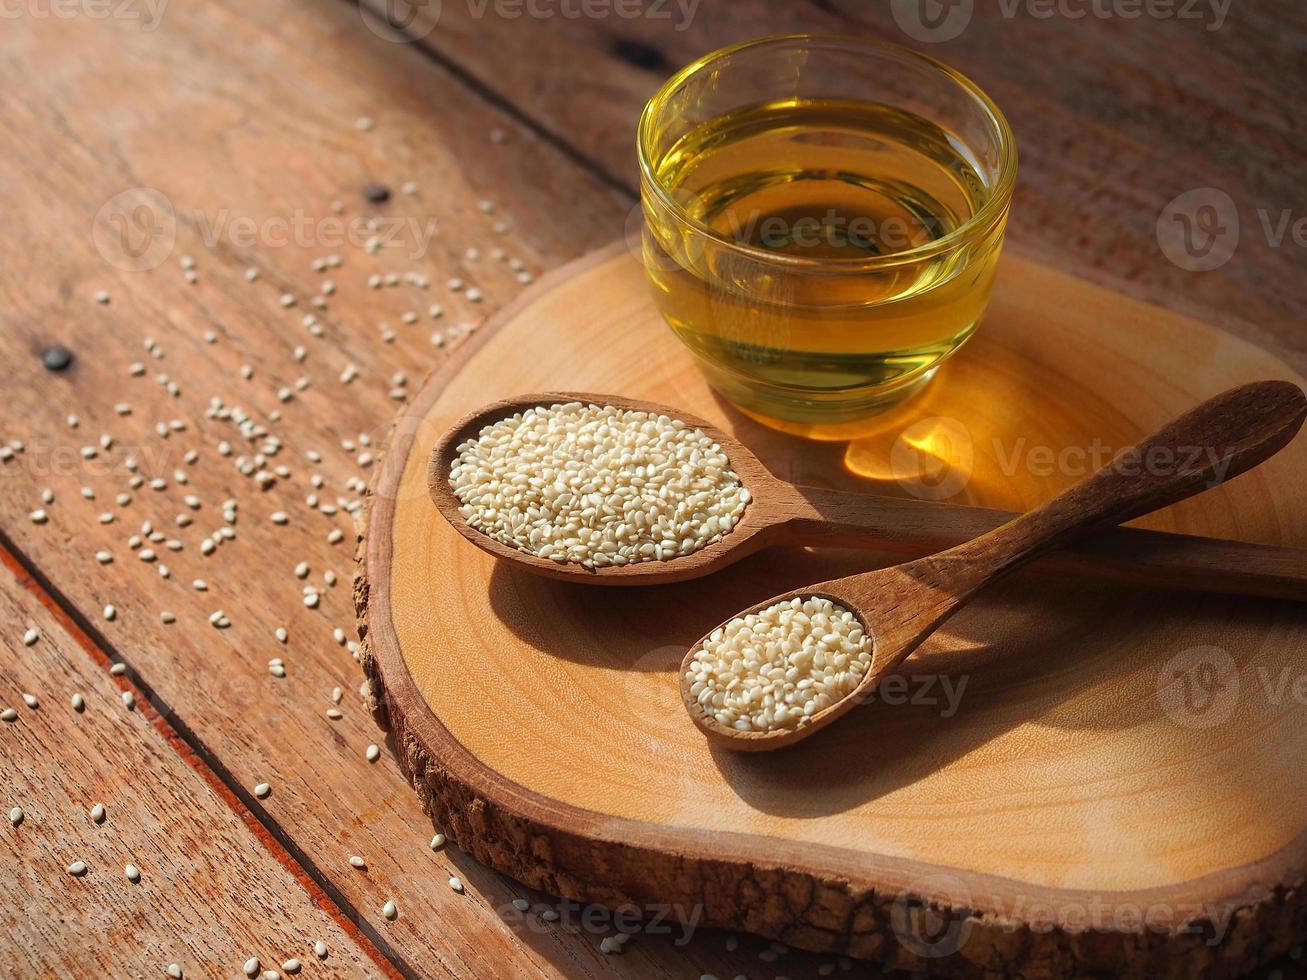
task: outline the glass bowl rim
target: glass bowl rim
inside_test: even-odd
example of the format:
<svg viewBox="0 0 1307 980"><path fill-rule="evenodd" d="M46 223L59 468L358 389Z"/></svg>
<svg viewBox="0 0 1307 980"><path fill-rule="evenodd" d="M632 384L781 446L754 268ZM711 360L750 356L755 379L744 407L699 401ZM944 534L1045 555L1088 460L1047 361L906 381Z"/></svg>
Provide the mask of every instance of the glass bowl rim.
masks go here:
<svg viewBox="0 0 1307 980"><path fill-rule="evenodd" d="M1018 162L1015 136L1004 114L990 96L968 77L935 58L905 46L875 38L839 33L792 33L763 36L719 48L691 62L670 76L647 101L637 125L637 153L642 183L679 222L723 248L746 255L757 261L786 266L792 269L861 271L898 267L946 253L979 238L997 222L1009 206L1016 180ZM851 259L813 259L800 256L784 255L726 238L690 216L654 176L649 145L651 141L655 104L701 71L726 58L753 48L795 43L800 42L815 49L825 46L865 49L905 57L949 78L976 102L995 131L999 145L998 176L988 200L974 215L944 236L912 248L879 256Z"/></svg>

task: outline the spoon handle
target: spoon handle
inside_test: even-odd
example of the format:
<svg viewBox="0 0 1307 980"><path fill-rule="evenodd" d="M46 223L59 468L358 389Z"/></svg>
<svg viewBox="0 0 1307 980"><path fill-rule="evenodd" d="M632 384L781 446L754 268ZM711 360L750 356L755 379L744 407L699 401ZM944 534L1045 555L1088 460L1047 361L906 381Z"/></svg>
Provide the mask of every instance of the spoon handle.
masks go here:
<svg viewBox="0 0 1307 980"><path fill-rule="evenodd" d="M1307 548L1285 547L1126 527L1112 528L1038 559L1039 566L1057 572L1144 585L1281 599L1307 600ZM799 498L786 527L789 542L798 545L821 543L836 547L867 547L912 558L940 552L993 530L1019 516L1014 511L828 489L795 486Z"/></svg>
<svg viewBox="0 0 1307 980"><path fill-rule="evenodd" d="M1307 398L1295 384L1267 381L1240 386L1208 400L1170 423L1140 444L1121 453L1112 463L1043 505L978 538L916 563L956 598L962 598L989 581L1088 532L1127 521L1202 492L1252 468L1283 448L1299 430L1307 413Z"/></svg>

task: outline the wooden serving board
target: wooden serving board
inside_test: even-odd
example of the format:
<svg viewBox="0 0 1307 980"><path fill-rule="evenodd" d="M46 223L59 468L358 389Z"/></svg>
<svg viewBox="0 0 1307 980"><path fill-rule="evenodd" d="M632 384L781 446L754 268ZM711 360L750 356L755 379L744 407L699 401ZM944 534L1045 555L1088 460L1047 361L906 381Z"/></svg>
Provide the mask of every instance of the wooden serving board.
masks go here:
<svg viewBox="0 0 1307 980"><path fill-rule="evenodd" d="M496 398L547 389L607 391L683 407L738 435L779 475L804 482L1023 510L1087 474L1097 455L1121 448L1203 398L1249 379L1301 379L1273 356L1209 327L1014 258L1005 258L992 308L980 331L924 394L848 439L813 442L767 429L715 398L652 306L638 261L620 244L559 271L479 330L424 386L397 424L375 486L357 595L378 719L391 729L401 762L438 825L476 858L552 894L701 916L699 924L745 929L788 943L952 975L1231 977L1285 948L1306 924L1301 886L1307 859L1307 604L1167 593L1025 573L974 602L907 662L898 691L784 753L754 757L711 750L683 713L674 671L688 644L734 611L787 588L889 562L876 553L773 549L703 581L643 589L602 589L554 582L509 569L468 544L439 516L426 491L427 459L436 436L463 414ZM1219 489L1139 523L1156 528L1307 548L1307 438L1266 465Z"/></svg>

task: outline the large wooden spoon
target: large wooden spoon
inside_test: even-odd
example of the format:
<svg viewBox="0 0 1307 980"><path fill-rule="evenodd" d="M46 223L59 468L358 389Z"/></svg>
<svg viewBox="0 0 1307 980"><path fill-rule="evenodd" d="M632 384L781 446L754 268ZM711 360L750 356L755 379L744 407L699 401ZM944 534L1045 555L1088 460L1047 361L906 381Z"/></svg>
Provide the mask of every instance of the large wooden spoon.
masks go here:
<svg viewBox="0 0 1307 980"><path fill-rule="evenodd" d="M680 678L681 695L695 725L715 743L734 750L767 751L790 745L835 721L868 696L914 649L981 589L1040 555L1094 530L1127 521L1202 492L1257 465L1286 445L1298 432L1307 413L1307 399L1295 384L1268 381L1237 387L1191 410L1081 483L1044 504L979 537L947 551L898 566L828 581L773 597L731 618L741 617L793 598L823 597L855 613L872 645L872 661L858 685L847 695L788 729L740 731L719 722L693 697L687 670L710 633L693 646L683 662Z"/></svg>
<svg viewBox="0 0 1307 980"><path fill-rule="evenodd" d="M994 529L1016 516L1007 511L796 486L776 478L742 443L707 422L685 412L654 403L602 394L548 391L492 403L463 418L438 440L429 462L428 489L438 510L465 539L496 557L543 576L588 584L649 585L683 581L712 573L766 546L785 544L825 544L836 547L866 547L914 556L940 551ZM510 547L466 523L448 479L459 445L484 427L530 407L577 401L666 414L704 431L724 448L734 469L754 497L737 526L720 540L690 555L671 559L589 569L575 563L562 564ZM1108 531L1091 541L1046 557L1040 564L1060 570L1143 584L1279 598L1307 598L1307 550L1121 528Z"/></svg>

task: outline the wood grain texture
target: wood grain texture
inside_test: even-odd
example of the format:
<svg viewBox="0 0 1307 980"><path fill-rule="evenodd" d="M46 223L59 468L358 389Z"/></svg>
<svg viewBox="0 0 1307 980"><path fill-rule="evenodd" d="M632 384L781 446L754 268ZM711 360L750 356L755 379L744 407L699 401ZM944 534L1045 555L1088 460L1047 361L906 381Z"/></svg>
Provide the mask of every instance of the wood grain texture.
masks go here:
<svg viewBox="0 0 1307 980"><path fill-rule="evenodd" d="M1291 0L1248 0L1233 5L1219 22L1208 4L1165 5L1190 11L1185 17L1100 16L1093 11L1135 8L1102 4L960 4L935 8L972 10L966 30L944 43L925 43L903 31L889 3L836 0L776 4L760 0L704 0L685 18L674 4L652 6L660 16L564 18L557 3L541 2L540 17L497 15L514 7L446 1L432 19L433 5L413 4L412 37L443 61L461 70L632 192L638 186L632 134L642 105L671 71L718 47L770 33L825 31L863 33L917 48L963 70L995 98L1016 131L1022 167L1007 233L1010 250L1108 287L1222 326L1263 346L1274 346L1300 371L1307 369L1307 345L1299 326L1307 304L1301 272L1307 252L1282 231L1304 216L1299 203L1307 150L1299 54L1307 29L1302 7ZM1231 196L1239 216L1241 239L1231 262L1214 272L1196 273L1177 267L1159 249L1155 228L1165 206L1183 192L1212 186Z"/></svg>
<svg viewBox="0 0 1307 980"><path fill-rule="evenodd" d="M452 422L486 400L569 384L681 405L743 439L774 470L813 482L866 488L906 425L949 418L968 434L974 455L954 498L1025 509L1078 479L1073 453L1047 474L1013 447L1126 446L1205 395L1256 377L1297 378L1275 358L1199 324L1135 304L1018 260L1006 260L989 321L909 414L883 418L883 432L816 448L765 429L716 401L650 305L637 263L619 248L579 263L497 318L422 390L382 467L366 540L368 577L356 594L367 628L364 664L373 679L375 706L426 806L476 857L543 889L610 902L699 902L706 922L942 974L1072 976L1104 969L1121 976L1230 976L1285 948L1304 923L1299 897L1307 854L1301 815L1307 791L1292 762L1307 731L1297 708L1271 696L1258 677L1301 676L1307 623L1299 606L1238 599L1189 598L1020 577L952 620L905 665L900 703L886 700L762 765L710 751L684 718L676 691L676 666L695 636L762 595L866 564L865 553L764 552L706 581L610 594L518 574L472 549L433 509L425 492L430 447ZM1303 546L1307 530L1288 502L1307 468L1307 449L1297 444L1235 483L1145 519L1150 526ZM1238 694L1211 716L1184 707L1183 682L1204 654ZM914 932L916 898L949 909L959 943L940 958ZM1137 903L1171 924L1133 934L1100 913ZM1183 365L1142 356L1182 333L1193 340ZM966 697L948 708L937 686L966 677ZM1071 920L1087 907L1101 910L1095 927L1079 932ZM909 696L928 680L935 695Z"/></svg>
<svg viewBox="0 0 1307 980"><path fill-rule="evenodd" d="M272 855L202 775L185 762L146 716L153 711L131 677L113 678L30 592L3 553L0 568L0 617L9 651L0 680L0 706L17 708L18 720L0 723L0 780L5 818L0 847L7 873L0 910L0 968L7 977L70 976L163 976L168 964L178 963L187 977L238 976L249 957L257 955L268 970L297 957L314 977L388 976ZM26 647L19 638L30 626L40 630L40 640ZM140 700L136 710L127 710L120 695L133 690ZM75 860L85 861L88 871L76 878L65 870ZM312 949L318 939L328 944L328 958L320 961ZM23 808L22 822L12 827L7 817L14 805ZM125 876L125 865L134 864L142 875L136 884ZM89 813L99 803L107 810L98 824ZM81 712L69 704L74 692L85 698ZM39 706L29 709L20 696L35 694Z"/></svg>

